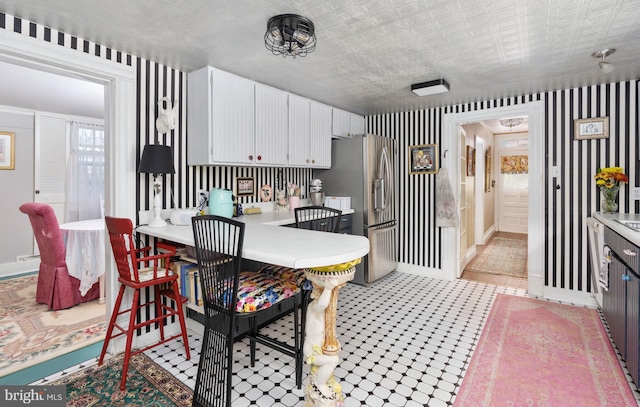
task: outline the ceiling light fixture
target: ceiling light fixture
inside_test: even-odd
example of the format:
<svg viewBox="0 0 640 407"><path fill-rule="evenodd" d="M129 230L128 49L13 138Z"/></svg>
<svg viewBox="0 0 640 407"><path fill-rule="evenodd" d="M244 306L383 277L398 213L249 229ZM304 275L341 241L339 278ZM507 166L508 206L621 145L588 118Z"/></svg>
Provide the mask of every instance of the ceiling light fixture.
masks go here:
<svg viewBox="0 0 640 407"><path fill-rule="evenodd" d="M443 79L438 79L430 81L411 85L411 91L419 96L424 96L442 93L449 92L449 84Z"/></svg>
<svg viewBox="0 0 640 407"><path fill-rule="evenodd" d="M613 71L615 67L614 65L610 63L605 61L605 58L613 53L617 50L612 48L613 49L606 49L599 51L594 52L591 56L595 58L599 58L603 59L599 62L600 69L605 73L609 73Z"/></svg>
<svg viewBox="0 0 640 407"><path fill-rule="evenodd" d="M266 48L271 51L274 55L291 56L295 59L297 56L304 57L309 53L314 51L316 46L316 39L314 31L314 25L308 18L294 14L284 14L270 18L267 25L267 30L264 37Z"/></svg>
<svg viewBox="0 0 640 407"><path fill-rule="evenodd" d="M519 117L515 117L513 118L499 119L500 124L504 127L510 128L510 129L521 124L523 122L523 118Z"/></svg>

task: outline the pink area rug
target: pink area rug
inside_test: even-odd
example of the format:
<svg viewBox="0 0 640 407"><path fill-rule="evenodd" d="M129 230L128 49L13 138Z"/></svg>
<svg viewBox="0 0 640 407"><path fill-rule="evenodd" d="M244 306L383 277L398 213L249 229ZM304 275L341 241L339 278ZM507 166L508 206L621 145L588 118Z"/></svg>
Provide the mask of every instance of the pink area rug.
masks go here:
<svg viewBox="0 0 640 407"><path fill-rule="evenodd" d="M455 406L464 407L515 406L581 406L638 406L596 310L507 295L498 293L455 401Z"/></svg>

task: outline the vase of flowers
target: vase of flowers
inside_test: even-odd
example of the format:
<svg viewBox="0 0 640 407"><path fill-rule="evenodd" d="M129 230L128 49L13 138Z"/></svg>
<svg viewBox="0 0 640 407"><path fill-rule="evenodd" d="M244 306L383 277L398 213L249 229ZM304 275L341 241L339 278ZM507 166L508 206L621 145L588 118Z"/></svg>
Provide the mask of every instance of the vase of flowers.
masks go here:
<svg viewBox="0 0 640 407"><path fill-rule="evenodd" d="M622 167L608 167L604 168L599 168L595 176L596 184L602 192L603 198L601 204L601 211L607 213L615 213L618 209L617 199L621 182L622 183L628 183L628 178L624 173Z"/></svg>

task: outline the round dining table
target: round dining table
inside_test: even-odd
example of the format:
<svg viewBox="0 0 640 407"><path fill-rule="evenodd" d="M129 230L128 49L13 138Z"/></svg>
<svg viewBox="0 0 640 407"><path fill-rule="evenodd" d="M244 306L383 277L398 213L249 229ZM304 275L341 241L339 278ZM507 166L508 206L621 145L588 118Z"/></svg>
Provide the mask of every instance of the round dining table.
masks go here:
<svg viewBox="0 0 640 407"><path fill-rule="evenodd" d="M100 285L100 295L99 302L104 304L105 300L104 278L105 268L105 222L103 218L71 222L59 225L64 237L66 250L66 261L69 274L74 277L80 280L80 292L83 297L97 281Z"/></svg>

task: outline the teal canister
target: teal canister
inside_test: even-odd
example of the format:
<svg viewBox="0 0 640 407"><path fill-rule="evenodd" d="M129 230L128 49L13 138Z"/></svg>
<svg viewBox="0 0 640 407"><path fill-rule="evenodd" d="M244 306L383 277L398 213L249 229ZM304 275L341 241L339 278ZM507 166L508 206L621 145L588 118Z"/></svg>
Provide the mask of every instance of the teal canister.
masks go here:
<svg viewBox="0 0 640 407"><path fill-rule="evenodd" d="M209 199L209 213L212 215L216 215L225 217L230 218L233 216L234 208L233 196L231 190L218 188L214 188L210 190Z"/></svg>

